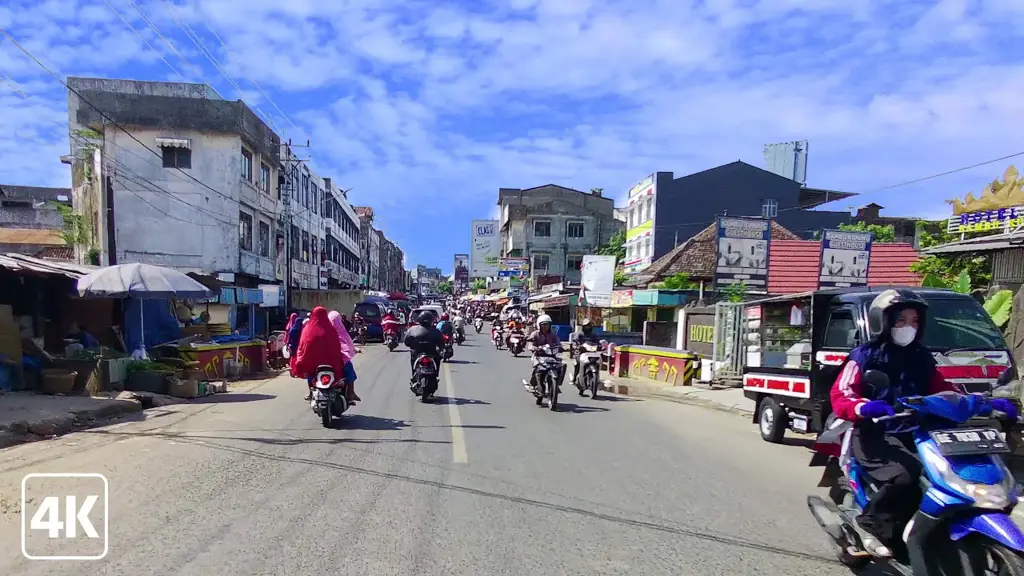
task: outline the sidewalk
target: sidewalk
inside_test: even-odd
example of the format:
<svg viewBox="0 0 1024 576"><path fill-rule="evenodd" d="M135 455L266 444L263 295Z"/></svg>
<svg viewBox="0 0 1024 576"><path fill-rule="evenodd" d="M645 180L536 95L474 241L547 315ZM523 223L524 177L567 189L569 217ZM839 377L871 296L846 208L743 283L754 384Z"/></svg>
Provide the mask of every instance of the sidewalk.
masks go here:
<svg viewBox="0 0 1024 576"><path fill-rule="evenodd" d="M664 400L697 405L748 416L753 414L756 408L753 401L746 398L741 388L721 387L710 387L702 382L691 386L673 386L649 380L616 377L606 375L602 380L605 391L624 395L655 398Z"/></svg>

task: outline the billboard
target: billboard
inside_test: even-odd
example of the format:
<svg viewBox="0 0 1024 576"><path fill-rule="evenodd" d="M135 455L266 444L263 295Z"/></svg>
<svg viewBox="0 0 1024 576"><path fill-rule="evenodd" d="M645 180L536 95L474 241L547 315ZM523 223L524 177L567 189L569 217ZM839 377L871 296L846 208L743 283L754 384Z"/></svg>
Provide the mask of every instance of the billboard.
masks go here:
<svg viewBox="0 0 1024 576"><path fill-rule="evenodd" d="M767 288L769 242L771 233L770 220L758 218L742 218L720 217L718 221L718 240L714 278L715 289L719 290L730 284L745 284L750 292L765 292Z"/></svg>
<svg viewBox="0 0 1024 576"><path fill-rule="evenodd" d="M808 141L804 140L764 145L765 170L798 182L804 184L807 178Z"/></svg>
<svg viewBox="0 0 1024 576"><path fill-rule="evenodd" d="M498 277L521 278L529 277L530 265L528 258L512 257L507 258L501 258L499 261L499 266Z"/></svg>
<svg viewBox="0 0 1024 576"><path fill-rule="evenodd" d="M497 277L498 269L500 250L500 237L498 233L499 222L495 220L472 220L471 228L470 276L474 278L483 277Z"/></svg>
<svg viewBox="0 0 1024 576"><path fill-rule="evenodd" d="M580 303L588 306L601 307L610 307L614 285L614 273L616 261L616 256L584 255L581 268L581 274Z"/></svg>
<svg viewBox="0 0 1024 576"><path fill-rule="evenodd" d="M454 284L457 292L461 292L467 290L469 286L469 254L454 254Z"/></svg>
<svg viewBox="0 0 1024 576"><path fill-rule="evenodd" d="M819 288L838 287L866 286L868 278L868 268L871 248L872 236L870 232L850 232L838 230L825 230L823 234Z"/></svg>

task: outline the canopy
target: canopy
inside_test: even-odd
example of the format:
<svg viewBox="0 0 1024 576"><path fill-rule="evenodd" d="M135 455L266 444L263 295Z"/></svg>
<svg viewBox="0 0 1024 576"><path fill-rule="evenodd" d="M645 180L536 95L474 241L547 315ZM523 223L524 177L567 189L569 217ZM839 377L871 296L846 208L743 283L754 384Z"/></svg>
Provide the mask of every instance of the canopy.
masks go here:
<svg viewBox="0 0 1024 576"><path fill-rule="evenodd" d="M134 297L139 298L165 298L172 297L198 299L212 297L212 291L185 274L169 268L139 263L133 263L106 267L90 273L77 280L77 289L81 297L116 298Z"/></svg>

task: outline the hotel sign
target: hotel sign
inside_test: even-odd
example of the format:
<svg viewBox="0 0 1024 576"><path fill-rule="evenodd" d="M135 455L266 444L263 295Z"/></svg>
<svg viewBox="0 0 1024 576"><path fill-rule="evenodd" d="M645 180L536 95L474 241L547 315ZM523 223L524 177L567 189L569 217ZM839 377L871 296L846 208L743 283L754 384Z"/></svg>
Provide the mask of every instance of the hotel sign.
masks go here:
<svg viewBox="0 0 1024 576"><path fill-rule="evenodd" d="M1007 230L1024 225L1024 206L1004 208L966 213L954 216L948 220L947 232L955 234L964 233Z"/></svg>

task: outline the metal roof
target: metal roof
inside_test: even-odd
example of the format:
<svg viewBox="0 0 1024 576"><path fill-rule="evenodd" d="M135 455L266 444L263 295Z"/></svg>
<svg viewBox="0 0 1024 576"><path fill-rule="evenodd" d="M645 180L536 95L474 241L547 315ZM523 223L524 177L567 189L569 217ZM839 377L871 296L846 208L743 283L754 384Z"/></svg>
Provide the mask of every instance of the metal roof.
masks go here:
<svg viewBox="0 0 1024 576"><path fill-rule="evenodd" d="M1015 232L1015 233L984 236L945 244L928 248L923 250L923 254L947 254L969 252L982 252L1002 250L1013 248L1024 248L1024 232Z"/></svg>
<svg viewBox="0 0 1024 576"><path fill-rule="evenodd" d="M0 267L14 271L27 271L42 274L62 275L73 279L77 279L91 272L100 268L100 267L45 260L21 254L9 253L0 255Z"/></svg>

